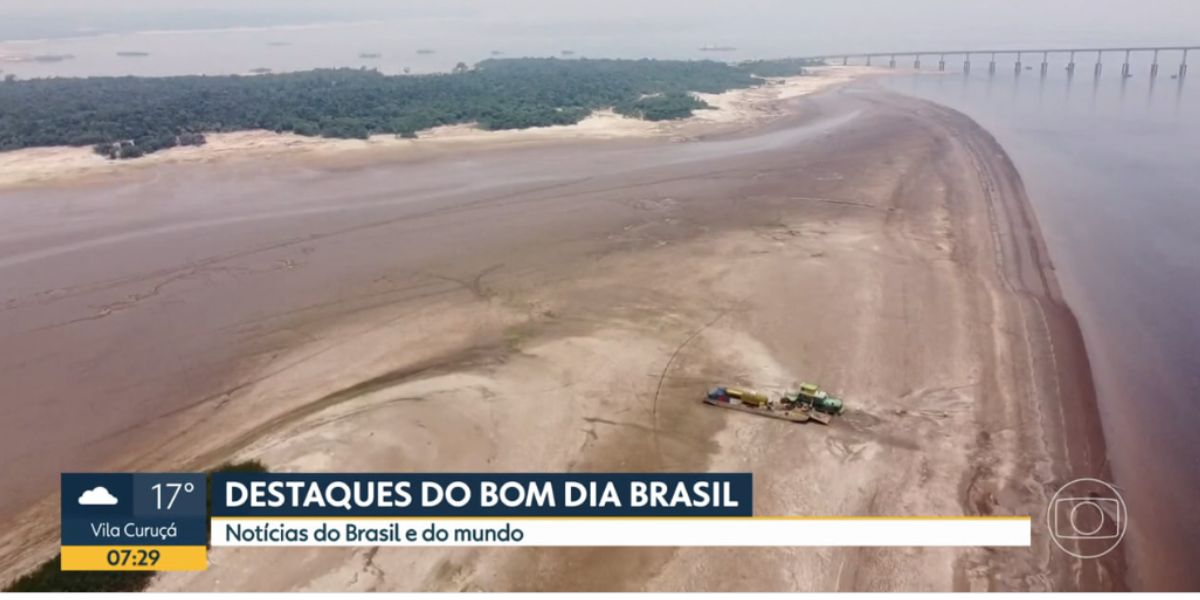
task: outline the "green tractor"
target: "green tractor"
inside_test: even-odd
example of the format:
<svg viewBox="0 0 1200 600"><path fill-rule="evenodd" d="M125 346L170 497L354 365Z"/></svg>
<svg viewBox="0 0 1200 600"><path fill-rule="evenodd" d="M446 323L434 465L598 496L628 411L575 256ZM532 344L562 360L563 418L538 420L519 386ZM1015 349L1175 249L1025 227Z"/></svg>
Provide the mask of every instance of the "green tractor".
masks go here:
<svg viewBox="0 0 1200 600"><path fill-rule="evenodd" d="M812 411L824 413L830 415L841 415L844 411L844 405L841 399L831 396L817 385L809 383L802 383L798 392L791 392L784 395L783 401L794 406L810 408Z"/></svg>

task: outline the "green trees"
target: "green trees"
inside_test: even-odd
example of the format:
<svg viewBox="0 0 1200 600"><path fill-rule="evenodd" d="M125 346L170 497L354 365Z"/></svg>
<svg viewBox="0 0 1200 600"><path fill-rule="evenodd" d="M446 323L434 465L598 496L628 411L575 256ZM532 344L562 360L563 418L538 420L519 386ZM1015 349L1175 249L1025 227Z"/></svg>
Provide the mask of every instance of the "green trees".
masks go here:
<svg viewBox="0 0 1200 600"><path fill-rule="evenodd" d="M629 102L620 103L614 106L614 110L621 114L652 121L671 120L692 116L694 110L712 108L708 104L690 94L682 92L668 92L660 94L648 96Z"/></svg>
<svg viewBox="0 0 1200 600"><path fill-rule="evenodd" d="M134 592L143 590L153 578L155 573L151 571L65 571L61 570L61 554L43 563L34 571L24 575L5 588L4 592Z"/></svg>
<svg viewBox="0 0 1200 600"><path fill-rule="evenodd" d="M363 139L375 133L412 137L420 130L442 125L475 122L488 129L509 129L575 123L597 109L612 107L626 114L654 120L682 118L705 106L688 92L720 92L761 82L754 74L775 63L757 62L752 68L709 61L492 59L447 74L389 76L366 69L336 69L252 76L219 76L58 78L12 81L0 86L0 150L59 145L90 146L109 158L131 158L180 144L195 145L205 142L202 133L261 129L310 136ZM800 65L769 67L790 72Z"/></svg>
<svg viewBox="0 0 1200 600"><path fill-rule="evenodd" d="M816 61L805 59L776 59L774 60L760 60L748 61L738 64L739 68L761 77L789 77L805 74L805 68L823 65L824 61Z"/></svg>

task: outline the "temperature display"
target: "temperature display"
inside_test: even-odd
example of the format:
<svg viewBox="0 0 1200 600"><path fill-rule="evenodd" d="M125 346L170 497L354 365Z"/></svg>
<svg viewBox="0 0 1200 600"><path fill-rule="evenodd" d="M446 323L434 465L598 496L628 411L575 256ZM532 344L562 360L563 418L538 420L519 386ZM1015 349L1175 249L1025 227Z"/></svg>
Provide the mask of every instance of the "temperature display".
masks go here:
<svg viewBox="0 0 1200 600"><path fill-rule="evenodd" d="M171 510L181 491L189 494L195 491L196 487L192 482L172 482L167 484L159 483L154 484L152 488L156 496L156 509L170 511ZM163 502L163 491L164 486L167 488L169 496L164 507Z"/></svg>
<svg viewBox="0 0 1200 600"><path fill-rule="evenodd" d="M75 473L62 475L62 569L69 570L201 570L206 568L207 536L206 480L204 474Z"/></svg>

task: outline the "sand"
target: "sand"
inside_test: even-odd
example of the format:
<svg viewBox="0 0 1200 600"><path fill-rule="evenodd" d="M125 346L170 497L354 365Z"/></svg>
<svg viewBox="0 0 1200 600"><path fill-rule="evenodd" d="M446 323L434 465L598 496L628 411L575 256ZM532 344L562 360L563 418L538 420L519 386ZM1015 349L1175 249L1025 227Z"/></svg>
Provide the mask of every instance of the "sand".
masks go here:
<svg viewBox="0 0 1200 600"><path fill-rule="evenodd" d="M6 482L70 468L202 469L233 458L258 458L278 471L753 471L756 515L1032 514L1035 544L1030 550L874 549L213 549L209 571L160 575L154 590L1057 590L1122 588L1121 557L1082 564L1058 553L1044 532L1045 502L1070 473L1104 465L1086 358L1074 319L1062 302L1017 173L992 138L960 114L868 87L809 95L784 92L758 101L765 119L679 143L657 136L531 145L339 170L214 164L156 171L158 178L134 185L12 192L0 202L23 217L3 268L28 282L10 290L4 330L24 351L0 355L15 395L68 399L39 408L9 407L20 430L38 431L39 419L80 409L68 390L89 390L88 400L123 410L96 414L85 435L64 420L43 441L4 431L24 448L44 444L42 458L0 473ZM775 391L815 379L847 400L849 412L831 426L799 425L714 409L699 402L707 386L725 383ZM57 500L51 494L7 513L0 565L9 578L53 551ZM96 189L109 191L104 211L82 214ZM91 260L70 270L84 247ZM136 221L148 209L157 221Z"/></svg>

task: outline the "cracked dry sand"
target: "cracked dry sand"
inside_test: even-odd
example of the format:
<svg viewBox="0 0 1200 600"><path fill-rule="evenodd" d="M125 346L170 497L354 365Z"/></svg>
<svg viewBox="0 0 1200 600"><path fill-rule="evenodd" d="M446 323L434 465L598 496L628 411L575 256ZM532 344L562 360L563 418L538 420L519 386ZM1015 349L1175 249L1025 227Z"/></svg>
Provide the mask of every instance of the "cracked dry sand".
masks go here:
<svg viewBox="0 0 1200 600"><path fill-rule="evenodd" d="M274 174L177 170L163 175L174 188L202 176L228 213L196 237L179 234L168 252L144 253L155 234L120 236L90 249L111 271L69 282L81 291L13 308L34 327L118 297L188 263L259 267L302 255L295 268L176 282L147 303L56 332L74 337L70 347L7 323L24 352L0 357L26 397L90 388L93 400L154 414L139 424L94 422L131 440L103 463L108 468L204 468L230 458L257 457L276 470L401 471L751 471L755 477L756 515L1033 514L1036 537L1029 550L661 548L555 549L213 549L209 572L162 574L153 585L160 590L903 590L1120 588L1120 558L1074 570L1037 531L1045 499L1068 472L1102 458L1102 441L1086 419L1063 426L1061 413L1088 414L1091 385L1077 329L1057 294L1015 172L985 132L953 112L868 88L791 99L773 123L684 143L644 140L485 151L422 163ZM774 391L813 379L845 397L851 410L831 426L799 425L704 407L698 398L713 383L739 384ZM32 544L53 545L53 499L9 517L16 526L0 546L5 573L18 571ZM50 252L18 296L65 288L66 258ZM54 351L59 365L89 366L45 389L37 363L15 371L23 357ZM162 217L193 220L211 201L182 197ZM58 407L48 398L42 412L21 416L32 427ZM51 207L85 192L66 190L42 198ZM46 454L60 468L85 456ZM14 478L37 463L17 463L2 474Z"/></svg>

